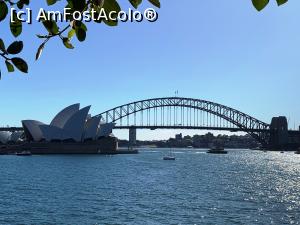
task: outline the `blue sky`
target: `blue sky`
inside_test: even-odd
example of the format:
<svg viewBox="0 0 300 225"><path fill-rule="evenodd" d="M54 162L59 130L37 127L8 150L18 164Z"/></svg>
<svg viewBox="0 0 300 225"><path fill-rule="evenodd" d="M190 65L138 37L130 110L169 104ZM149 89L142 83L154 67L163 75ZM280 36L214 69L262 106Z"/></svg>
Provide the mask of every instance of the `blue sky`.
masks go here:
<svg viewBox="0 0 300 225"><path fill-rule="evenodd" d="M34 35L45 31L40 24L24 25L24 31L20 38L26 43L22 56L26 58L30 66L29 75L18 73L8 74L4 73L0 82L1 105L0 116L0 125L20 126L20 120L31 118L47 122L64 106L79 102L83 105L92 105L91 113L96 114L118 105L145 98L173 96L175 90L179 90L179 96L205 99L227 105L240 110L266 122L270 122L273 116L284 115L290 118L290 127L300 124L299 88L300 78L299 74L300 44L299 9L300 1L291 1L278 9L274 1L263 11L259 13L252 7L251 1L220 0L203 1L195 0L184 3L178 0L168 1L161 0L162 8L158 10L159 20L154 23L123 23L116 27L108 27L102 24L88 24L88 35L85 43L79 43L74 39L75 50L66 50L59 39L53 40L47 45L39 62L34 61L35 52L41 42ZM179 131L160 131L150 132L140 131L137 137L141 139L157 139L156 137L169 137ZM1 36L8 43L14 40L8 29L8 20L0 24ZM44 1L32 2L31 9L36 10L40 7L45 7ZM129 134L125 132L116 132L117 136L124 138ZM122 9L128 9L129 5L122 0ZM151 5L144 0L141 10ZM0 66L5 71L3 61ZM50 9L59 9L59 5ZM193 133L187 130L184 134Z"/></svg>

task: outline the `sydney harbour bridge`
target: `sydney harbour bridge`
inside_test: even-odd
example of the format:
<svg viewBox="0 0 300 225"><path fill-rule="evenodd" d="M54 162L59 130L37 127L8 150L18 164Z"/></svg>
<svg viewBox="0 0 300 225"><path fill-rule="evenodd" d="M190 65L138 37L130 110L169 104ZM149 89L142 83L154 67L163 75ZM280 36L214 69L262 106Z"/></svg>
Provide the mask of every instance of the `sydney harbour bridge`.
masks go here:
<svg viewBox="0 0 300 225"><path fill-rule="evenodd" d="M189 129L225 131L238 132L246 132L256 140L264 147L275 147L282 148L290 145L299 146L300 138L300 131L296 131L288 130L288 125L285 117L278 117L270 118L269 124L240 111L224 105L204 100L199 99L176 97L167 97L165 98L156 98L143 100L121 105L96 115L101 117L103 121L116 123L115 129L129 129L130 139L136 139L136 129L149 129L153 130L160 129ZM23 128L2 128L1 130L20 130Z"/></svg>
<svg viewBox="0 0 300 225"><path fill-rule="evenodd" d="M290 145L298 146L300 138L300 131L289 131L287 121L285 117L278 117L270 118L270 124L262 121L240 111L227 106L205 100L189 98L175 97L168 97L166 98L157 98L138 101L119 106L106 111L98 115L107 122L112 122L116 123L115 129L129 129L131 134L129 137L135 139L136 129L187 129L212 130L238 132L245 132L249 134L264 147L276 147L281 148Z"/></svg>

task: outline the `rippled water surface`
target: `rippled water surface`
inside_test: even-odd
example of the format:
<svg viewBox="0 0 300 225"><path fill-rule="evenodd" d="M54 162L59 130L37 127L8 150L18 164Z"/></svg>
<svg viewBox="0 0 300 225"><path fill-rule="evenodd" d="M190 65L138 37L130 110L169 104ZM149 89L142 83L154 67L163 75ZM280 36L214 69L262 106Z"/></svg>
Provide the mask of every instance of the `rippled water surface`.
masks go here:
<svg viewBox="0 0 300 225"><path fill-rule="evenodd" d="M265 153L258 151L229 151L229 155L214 155L206 154L204 150L189 150L175 149L176 161L163 161L164 150L158 149L141 149L140 154L136 155L96 156L34 156L30 157L0 156L0 224L281 224L300 224L300 155L289 153L282 154L275 152Z"/></svg>

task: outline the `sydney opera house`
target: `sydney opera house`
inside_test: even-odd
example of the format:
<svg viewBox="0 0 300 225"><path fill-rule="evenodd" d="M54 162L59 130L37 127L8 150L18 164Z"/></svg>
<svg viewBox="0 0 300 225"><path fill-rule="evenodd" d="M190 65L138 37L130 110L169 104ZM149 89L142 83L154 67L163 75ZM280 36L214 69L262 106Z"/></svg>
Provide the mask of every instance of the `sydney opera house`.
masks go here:
<svg viewBox="0 0 300 225"><path fill-rule="evenodd" d="M80 153L84 154L99 153L114 153L117 149L117 139L111 134L115 124L113 123L103 123L100 117L93 117L89 114L90 106L80 109L80 104L74 104L64 109L54 117L50 124L46 124L36 120L23 120L22 125L24 132L16 132L12 133L8 132L0 132L0 143L5 144L10 142L19 143L14 145L7 145L7 148L12 151L19 151L23 150L30 151L37 154L57 154Z"/></svg>

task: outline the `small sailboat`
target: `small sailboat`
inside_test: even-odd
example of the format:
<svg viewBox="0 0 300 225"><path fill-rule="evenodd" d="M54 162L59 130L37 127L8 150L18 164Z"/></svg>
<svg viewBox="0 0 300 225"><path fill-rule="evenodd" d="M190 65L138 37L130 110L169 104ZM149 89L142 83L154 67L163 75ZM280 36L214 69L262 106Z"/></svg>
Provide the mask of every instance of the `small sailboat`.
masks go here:
<svg viewBox="0 0 300 225"><path fill-rule="evenodd" d="M163 159L164 160L175 160L176 159L174 155L171 150L170 150L168 155L164 156Z"/></svg>
<svg viewBox="0 0 300 225"><path fill-rule="evenodd" d="M163 160L174 160L177 159L173 156L165 156L164 155Z"/></svg>

